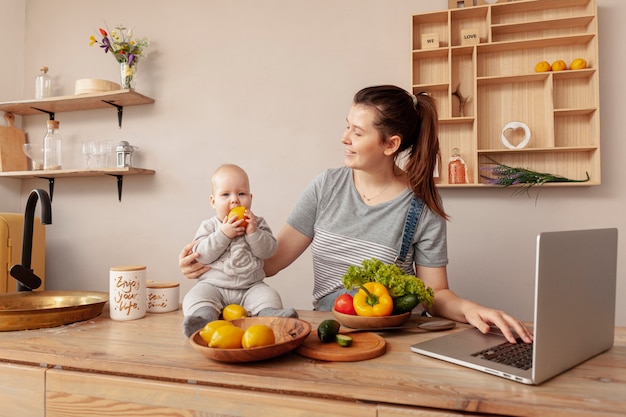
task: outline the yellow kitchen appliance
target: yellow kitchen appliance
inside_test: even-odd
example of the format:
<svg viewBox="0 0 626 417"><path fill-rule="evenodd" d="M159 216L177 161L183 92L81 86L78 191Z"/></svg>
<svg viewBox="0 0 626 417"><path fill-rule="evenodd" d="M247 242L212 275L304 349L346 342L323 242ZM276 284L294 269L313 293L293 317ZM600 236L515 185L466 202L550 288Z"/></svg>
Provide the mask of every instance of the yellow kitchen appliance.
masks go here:
<svg viewBox="0 0 626 417"><path fill-rule="evenodd" d="M23 236L24 214L16 213L0 213L0 293L16 292L17 281L8 273L12 265L20 264L21 260ZM45 229L39 218L35 218L33 230L33 241L31 267L34 273L42 279L42 284L37 290L44 290L45 278Z"/></svg>

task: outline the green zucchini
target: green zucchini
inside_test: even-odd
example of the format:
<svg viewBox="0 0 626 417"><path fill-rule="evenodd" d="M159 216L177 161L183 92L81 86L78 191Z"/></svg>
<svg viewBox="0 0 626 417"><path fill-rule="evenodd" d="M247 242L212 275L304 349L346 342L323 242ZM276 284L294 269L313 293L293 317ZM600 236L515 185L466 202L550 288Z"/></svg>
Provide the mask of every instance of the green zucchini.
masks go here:
<svg viewBox="0 0 626 417"><path fill-rule="evenodd" d="M343 347L347 347L351 346L353 338L349 336L344 334L337 334L336 336L336 340L339 346Z"/></svg>

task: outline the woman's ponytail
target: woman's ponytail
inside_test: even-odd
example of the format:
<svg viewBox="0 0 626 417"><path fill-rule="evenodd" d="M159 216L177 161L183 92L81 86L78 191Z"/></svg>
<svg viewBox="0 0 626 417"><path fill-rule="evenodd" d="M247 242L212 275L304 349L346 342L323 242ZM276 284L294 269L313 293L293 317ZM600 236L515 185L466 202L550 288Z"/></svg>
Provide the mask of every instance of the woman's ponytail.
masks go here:
<svg viewBox="0 0 626 417"><path fill-rule="evenodd" d="M409 185L415 195L421 197L430 209L446 219L449 219L443 208L434 179L434 173L441 161L438 133L438 120L436 104L433 98L425 94L417 94L415 109L418 122L417 130L408 151L408 156L405 168L408 176Z"/></svg>

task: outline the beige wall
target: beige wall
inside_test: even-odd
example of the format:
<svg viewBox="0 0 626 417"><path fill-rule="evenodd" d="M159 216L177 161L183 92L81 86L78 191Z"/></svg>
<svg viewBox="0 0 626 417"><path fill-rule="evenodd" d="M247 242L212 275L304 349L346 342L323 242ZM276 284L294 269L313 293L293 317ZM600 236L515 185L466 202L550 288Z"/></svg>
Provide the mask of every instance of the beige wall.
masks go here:
<svg viewBox="0 0 626 417"><path fill-rule="evenodd" d="M56 94L72 94L75 79L85 78L119 79L114 58L88 46L88 37L104 24L124 23L151 39L150 55L139 67L138 91L157 100L153 105L125 108L123 129L117 129L114 109L57 114L65 141L65 167L81 167L80 142L86 139L128 140L139 147L137 164L157 171L155 176L126 178L122 203L117 202L114 178L84 178L56 180L52 225L47 226L48 279L49 289L80 289L107 290L107 269L113 264L146 263L152 280L180 280L183 294L192 284L180 276L176 258L180 248L192 237L201 219L213 214L208 202L210 172L222 162L240 163L251 174L255 213L264 216L277 234L305 185L324 168L342 165L343 149L339 141L353 92L371 84L390 83L410 87L410 14L448 8L446 0L271 0L259 1L227 0L160 2L146 0L101 2L92 0L1 0L0 37L3 59L0 68L0 102L34 96L33 81L39 66L48 65L58 87ZM626 57L622 52L626 29L619 17L626 13L626 3L618 0L599 0L603 184L596 187L542 189L539 197L513 196L510 190L447 189L442 192L449 215L450 285L463 295L531 320L535 234L544 230L616 226L625 233L626 178L622 171L626 145L623 136L624 85L622 75ZM310 309L312 275L309 255L268 281L280 291L287 305ZM31 188L48 186L46 181L1 179L0 210L21 210ZM625 256L621 256L618 269L618 324L626 325ZM21 120L32 140L42 140L45 116L35 116ZM594 306L580 306L583 313Z"/></svg>

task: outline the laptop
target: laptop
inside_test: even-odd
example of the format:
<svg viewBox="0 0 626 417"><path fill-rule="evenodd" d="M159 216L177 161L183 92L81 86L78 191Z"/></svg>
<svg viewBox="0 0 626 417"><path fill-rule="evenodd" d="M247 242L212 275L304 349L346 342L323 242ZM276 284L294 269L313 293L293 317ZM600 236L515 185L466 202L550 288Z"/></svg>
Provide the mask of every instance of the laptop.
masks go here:
<svg viewBox="0 0 626 417"><path fill-rule="evenodd" d="M520 343L512 345L519 350L529 349L529 353L515 352L513 362L501 357L499 351L509 349L507 340L496 331L484 334L473 328L450 334L410 346L411 351L523 383L537 385L611 348L614 342L617 254L617 228L548 232L540 233L537 238L536 257L534 323L534 342L530 344ZM532 364L524 364L524 356L530 356Z"/></svg>

